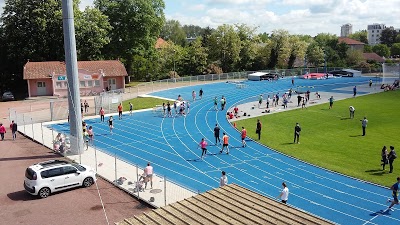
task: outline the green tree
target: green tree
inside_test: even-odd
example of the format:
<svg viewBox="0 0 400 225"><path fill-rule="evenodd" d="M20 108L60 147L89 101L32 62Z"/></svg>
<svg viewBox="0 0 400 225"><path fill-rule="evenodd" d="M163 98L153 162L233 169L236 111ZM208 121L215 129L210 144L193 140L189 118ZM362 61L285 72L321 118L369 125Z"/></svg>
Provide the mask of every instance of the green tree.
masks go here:
<svg viewBox="0 0 400 225"><path fill-rule="evenodd" d="M381 44L385 44L389 47L391 47L393 43L395 43L396 38L397 34L396 30L395 30L392 28L384 28L386 29L382 30L380 38Z"/></svg>
<svg viewBox="0 0 400 225"><path fill-rule="evenodd" d="M165 5L163 0L121 0L117 1L111 0L95 0L94 3L99 10L109 18L109 22L113 29L113 31L109 33L110 43L106 46L104 51L108 58L122 58L129 74L132 74L133 69L134 56L139 55L145 58L152 58L155 53L154 45L159 35L165 20L164 15L164 11Z"/></svg>
<svg viewBox="0 0 400 225"><path fill-rule="evenodd" d="M240 59L241 42L238 34L235 30L234 26L225 24L218 27L211 35L209 39L209 52L210 58L212 62L218 61L222 68L223 72L229 72L233 71Z"/></svg>
<svg viewBox="0 0 400 225"><path fill-rule="evenodd" d="M95 60L103 58L101 50L106 45L110 42L108 35L112 28L109 23L107 17L98 10L99 9L87 7L82 14L79 15L78 19L75 20L76 36L77 48L78 60Z"/></svg>
<svg viewBox="0 0 400 225"><path fill-rule="evenodd" d="M364 52L367 53L372 53L373 52L372 47L371 45L364 45Z"/></svg>
<svg viewBox="0 0 400 225"><path fill-rule="evenodd" d="M270 45L271 46L270 50L270 58L268 66L268 68L274 68L278 66L282 67L286 65L285 61L289 58L290 54L289 37L289 32L285 30L274 30L272 33L270 40L271 40Z"/></svg>
<svg viewBox="0 0 400 225"><path fill-rule="evenodd" d="M400 33L398 34L397 34L395 39L395 43L400 43Z"/></svg>
<svg viewBox="0 0 400 225"><path fill-rule="evenodd" d="M391 55L393 56L397 55L395 56L400 56L400 43L394 43L391 48Z"/></svg>
<svg viewBox="0 0 400 225"><path fill-rule="evenodd" d="M160 34L161 38L165 39L165 40L174 42L176 44L183 46L185 46L186 42L186 34L178 20L167 20L162 29Z"/></svg>
<svg viewBox="0 0 400 225"><path fill-rule="evenodd" d="M183 67L182 69L184 74L191 75L196 75L203 74L207 67L207 56L208 58L207 50L206 48L202 46L201 38L199 37L194 41L189 44L185 49L185 54L183 57Z"/></svg>
<svg viewBox="0 0 400 225"><path fill-rule="evenodd" d="M367 30L361 30L359 31L358 31L350 35L349 38L362 42L366 44L368 44L368 37L367 39L368 34Z"/></svg>
<svg viewBox="0 0 400 225"><path fill-rule="evenodd" d="M361 52L357 50L350 50L349 49L348 54L346 61L347 65L354 66L358 65L365 60L364 59L362 52Z"/></svg>
<svg viewBox="0 0 400 225"><path fill-rule="evenodd" d="M384 44L377 44L372 47L373 52L374 52L380 56L383 57L389 57L390 55L390 50L388 46Z"/></svg>
<svg viewBox="0 0 400 225"><path fill-rule="evenodd" d="M194 38L201 37L203 34L205 29L199 26L193 25L183 25L182 29L183 29L186 34L186 37Z"/></svg>
<svg viewBox="0 0 400 225"><path fill-rule="evenodd" d="M287 66L289 69L293 68L294 63L296 59L304 59L307 50L308 44L306 41L300 39L302 38L302 37L298 35L291 35L289 38L289 42L290 54Z"/></svg>
<svg viewBox="0 0 400 225"><path fill-rule="evenodd" d="M260 39L256 33L257 28L255 27L251 27L244 24L236 24L236 31L238 34L240 39L241 45L241 47L239 55L240 59L235 69L236 71L245 70L252 70L255 57L256 57L257 45L261 44L260 43Z"/></svg>
<svg viewBox="0 0 400 225"><path fill-rule="evenodd" d="M306 58L308 63L317 67L323 65L324 61L324 51L315 41L308 46L306 53Z"/></svg>

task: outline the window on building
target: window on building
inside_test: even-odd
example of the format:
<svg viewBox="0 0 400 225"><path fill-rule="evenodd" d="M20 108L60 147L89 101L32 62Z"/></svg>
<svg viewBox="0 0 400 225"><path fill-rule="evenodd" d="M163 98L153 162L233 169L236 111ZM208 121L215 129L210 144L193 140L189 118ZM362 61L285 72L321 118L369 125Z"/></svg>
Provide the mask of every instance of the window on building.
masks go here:
<svg viewBox="0 0 400 225"><path fill-rule="evenodd" d="M374 30L372 30L372 33L374 33Z"/></svg>
<svg viewBox="0 0 400 225"><path fill-rule="evenodd" d="M86 87L86 82L84 81L80 81L80 87Z"/></svg>
<svg viewBox="0 0 400 225"><path fill-rule="evenodd" d="M100 81L98 80L94 80L94 85L95 87L99 87L100 85Z"/></svg>
<svg viewBox="0 0 400 225"><path fill-rule="evenodd" d="M89 87L93 87L93 82L94 81L90 80L88 81L87 82L87 86Z"/></svg>
<svg viewBox="0 0 400 225"><path fill-rule="evenodd" d="M381 31L377 30L377 34L378 33Z"/></svg>
<svg viewBox="0 0 400 225"><path fill-rule="evenodd" d="M370 35L373 37L374 37L374 34Z"/></svg>
<svg viewBox="0 0 400 225"><path fill-rule="evenodd" d="M62 82L56 82L56 88L61 89L62 87Z"/></svg>

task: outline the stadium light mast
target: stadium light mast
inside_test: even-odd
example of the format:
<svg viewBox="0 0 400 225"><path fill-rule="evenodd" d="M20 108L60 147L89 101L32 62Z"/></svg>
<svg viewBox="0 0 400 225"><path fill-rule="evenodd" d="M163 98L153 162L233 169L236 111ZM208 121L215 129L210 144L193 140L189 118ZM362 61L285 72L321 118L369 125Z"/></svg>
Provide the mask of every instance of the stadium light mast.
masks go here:
<svg viewBox="0 0 400 225"><path fill-rule="evenodd" d="M324 71L326 78L328 78L327 67L326 51L326 49L323 49L324 55Z"/></svg>
<svg viewBox="0 0 400 225"><path fill-rule="evenodd" d="M62 0L62 10L63 24L64 42L65 58L66 68L68 87L68 103L69 109L71 144L71 153L76 154L82 154L84 150L83 145L82 115L80 108L80 101L79 82L77 62L76 44L75 35L74 23L73 4L73 0Z"/></svg>

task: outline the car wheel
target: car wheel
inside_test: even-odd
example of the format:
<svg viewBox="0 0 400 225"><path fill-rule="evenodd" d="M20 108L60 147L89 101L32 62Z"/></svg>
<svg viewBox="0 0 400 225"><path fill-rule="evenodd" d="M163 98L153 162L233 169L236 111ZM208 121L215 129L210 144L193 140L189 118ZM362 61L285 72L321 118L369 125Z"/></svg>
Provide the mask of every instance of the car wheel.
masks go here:
<svg viewBox="0 0 400 225"><path fill-rule="evenodd" d="M84 186L82 187L88 187L92 185L94 183L93 178L89 177L85 178L82 185Z"/></svg>
<svg viewBox="0 0 400 225"><path fill-rule="evenodd" d="M50 188L46 187L45 187L41 189L40 189L38 194L40 198L46 198L50 195L51 191Z"/></svg>

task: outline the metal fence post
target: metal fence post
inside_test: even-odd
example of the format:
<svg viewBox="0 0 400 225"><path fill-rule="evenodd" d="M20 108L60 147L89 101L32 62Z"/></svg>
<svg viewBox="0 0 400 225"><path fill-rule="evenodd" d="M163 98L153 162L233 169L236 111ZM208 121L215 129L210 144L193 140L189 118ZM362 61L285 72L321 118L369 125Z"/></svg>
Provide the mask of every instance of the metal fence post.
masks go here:
<svg viewBox="0 0 400 225"><path fill-rule="evenodd" d="M167 199L166 196L167 198L166 189L166 177L164 174L164 202L166 207L167 203Z"/></svg>
<svg viewBox="0 0 400 225"><path fill-rule="evenodd" d="M24 133L26 135L25 127L26 127L24 116L24 114L22 114L23 116L23 121L24 127L23 125Z"/></svg>
<svg viewBox="0 0 400 225"><path fill-rule="evenodd" d="M136 170L136 184L134 185L137 187L137 184L136 186L137 183L138 185L139 179L138 166L136 165L135 164ZM138 197L140 196L140 190L137 188L136 188L137 193Z"/></svg>
<svg viewBox="0 0 400 225"><path fill-rule="evenodd" d="M98 170L97 157L97 149L95 144L93 143L95 158L95 166L96 174Z"/></svg>
<svg viewBox="0 0 400 225"><path fill-rule="evenodd" d="M189 85L191 86L192 75L191 77L190 75L189 80Z"/></svg>
<svg viewBox="0 0 400 225"><path fill-rule="evenodd" d="M42 139L42 143L44 147L45 146L44 141L43 128L42 121L40 124L41 128Z"/></svg>
<svg viewBox="0 0 400 225"><path fill-rule="evenodd" d="M117 182L117 175L118 177L117 172L117 154L115 150L115 158L114 156L115 160L115 166L114 164L115 168L115 182Z"/></svg>
<svg viewBox="0 0 400 225"><path fill-rule="evenodd" d="M31 119L32 133L32 139L34 139L34 132L33 121L31 117Z"/></svg>

